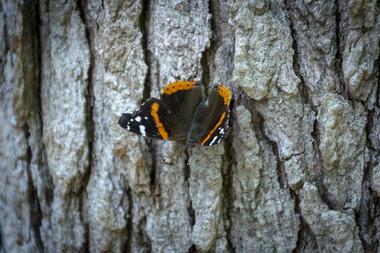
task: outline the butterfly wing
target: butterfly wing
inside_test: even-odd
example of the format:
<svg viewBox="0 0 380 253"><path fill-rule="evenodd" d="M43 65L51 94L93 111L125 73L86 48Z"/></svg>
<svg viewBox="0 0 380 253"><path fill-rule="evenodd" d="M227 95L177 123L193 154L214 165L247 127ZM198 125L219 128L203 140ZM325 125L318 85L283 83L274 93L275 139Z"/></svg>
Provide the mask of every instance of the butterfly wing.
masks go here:
<svg viewBox="0 0 380 253"><path fill-rule="evenodd" d="M221 84L214 86L209 95L207 102L199 105L195 113L187 139L188 146L196 143L205 146L211 146L220 143L228 133L230 128L229 122L230 112L230 104L232 96L232 90L228 86Z"/></svg>
<svg viewBox="0 0 380 253"><path fill-rule="evenodd" d="M163 121L167 119L170 114L163 104L156 98L150 98L141 105L139 109L132 113L123 113L119 119L118 124L122 127L131 132L145 136L156 138L163 139L165 140L169 138L169 135Z"/></svg>
<svg viewBox="0 0 380 253"><path fill-rule="evenodd" d="M136 111L132 113L124 113L119 119L119 125L129 131L145 136L167 140L179 141L186 140L187 133L188 133L195 110L202 99L202 88L196 81L176 81L165 86L161 91L161 99L152 98L148 100Z"/></svg>
<svg viewBox="0 0 380 253"><path fill-rule="evenodd" d="M198 82L194 81L176 81L165 86L161 91L161 102L168 108L170 108L170 127L172 140L186 140L188 133L190 129L192 120L194 116L196 110L198 106L202 100L203 88Z"/></svg>

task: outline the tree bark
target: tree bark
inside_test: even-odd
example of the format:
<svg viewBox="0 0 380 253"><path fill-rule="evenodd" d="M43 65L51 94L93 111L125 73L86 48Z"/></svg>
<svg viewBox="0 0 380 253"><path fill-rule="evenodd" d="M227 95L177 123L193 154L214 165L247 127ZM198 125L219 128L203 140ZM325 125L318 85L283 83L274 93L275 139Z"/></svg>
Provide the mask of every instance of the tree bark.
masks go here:
<svg viewBox="0 0 380 253"><path fill-rule="evenodd" d="M66 1L0 0L0 252L324 252L380 252L380 84L379 80L380 2L375 0L325 1L278 0L264 1L189 1L183 0L149 1L96 0ZM195 79L202 81L206 89L216 82L229 83L235 87L232 114L232 130L223 144L210 147L196 147L190 152L180 143L146 139L121 129L116 122L122 112L135 110L147 97L158 97L160 88L175 79Z"/></svg>

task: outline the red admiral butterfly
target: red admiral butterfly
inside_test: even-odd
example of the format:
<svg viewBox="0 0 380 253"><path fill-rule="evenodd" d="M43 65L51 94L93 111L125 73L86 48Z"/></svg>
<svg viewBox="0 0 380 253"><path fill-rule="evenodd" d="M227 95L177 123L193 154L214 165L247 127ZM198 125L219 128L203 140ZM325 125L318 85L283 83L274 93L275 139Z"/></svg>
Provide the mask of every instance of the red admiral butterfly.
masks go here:
<svg viewBox="0 0 380 253"><path fill-rule="evenodd" d="M118 122L120 126L134 133L165 140L176 141L186 141L186 144L190 146L197 144L205 146L209 146L217 144L221 142L227 134L230 128L229 122L230 110L230 104L232 96L232 91L228 86L221 84L215 85L208 96L207 102L202 100L203 88L197 81L176 81L169 84L162 89L160 99L151 98L144 102L137 111L130 113L123 113Z"/></svg>

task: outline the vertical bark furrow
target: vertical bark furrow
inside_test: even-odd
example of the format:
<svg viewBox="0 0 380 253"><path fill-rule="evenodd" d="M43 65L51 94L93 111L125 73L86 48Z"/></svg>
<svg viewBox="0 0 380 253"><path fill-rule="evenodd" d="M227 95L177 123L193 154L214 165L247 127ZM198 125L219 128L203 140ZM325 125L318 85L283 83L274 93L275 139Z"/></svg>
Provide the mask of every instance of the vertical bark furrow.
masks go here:
<svg viewBox="0 0 380 253"><path fill-rule="evenodd" d="M204 52L201 60L202 70L202 81L207 89L211 89L213 84L220 83L231 84L233 64L234 36L233 26L229 23L231 18L231 14L232 2L212 0L208 2L209 6L209 13L211 14L210 29L211 29L210 44ZM231 131L227 140L225 140L224 153L222 156L221 171L221 189L218 193L218 197L221 198L221 208L218 209L218 213L217 229L212 248L213 252L234 252L234 246L230 239L231 223L230 219L233 202L232 191L232 180L234 161L234 151L231 145L233 136ZM234 126L234 117L231 112L230 121ZM234 101L230 107L234 107ZM232 86L235 91L236 89Z"/></svg>
<svg viewBox="0 0 380 253"><path fill-rule="evenodd" d="M315 128L313 134L315 142L313 149L315 151L316 165L320 173L315 175L316 183L321 200L333 211L345 213L347 209L355 210L358 206L361 188L361 180L364 168L364 148L357 147L348 149L353 138L359 144L356 146L364 146L364 127L366 120L366 113L361 105L348 100L348 90L345 75L345 63L348 54L343 50L347 34L345 23L347 10L342 8L343 4L339 1L332 2L326 4L297 1L289 4L290 15L297 37L297 43L300 54L300 69L306 85L310 90L317 114L317 120L314 124ZM323 83L331 85L319 91L315 89L318 79L317 73L322 73ZM320 248L323 243L319 242L324 237L319 237L317 232L320 228L311 225L311 228L317 236L317 241ZM308 64L309 59L319 60L320 64ZM310 216L306 208L303 213ZM348 213L348 219L355 218ZM354 241L356 242L357 235L353 234ZM335 90L343 96L335 95ZM306 217L306 221L310 220L311 216ZM350 228L356 232L358 228ZM336 226L345 226L343 223ZM347 155L347 151L352 153ZM335 244L331 240L331 245ZM344 124L348 127L343 128Z"/></svg>
<svg viewBox="0 0 380 253"><path fill-rule="evenodd" d="M93 108L94 98L93 85L95 62L94 36L93 32L90 27L90 23L87 18L86 13L88 13L88 9L86 8L88 4L88 0L81 0L78 4L81 19L85 27L86 42L89 49L89 58L88 77L88 81L85 93L85 122L89 154L88 159L88 167L85 174L83 176L80 201L81 218L84 222L84 228L83 233L84 239L83 248L85 252L90 252L90 231L88 221L85 215L85 203L87 200L86 189L89 182L92 169L93 161L93 144L95 127L94 118Z"/></svg>
<svg viewBox="0 0 380 253"><path fill-rule="evenodd" d="M41 223L46 221L42 216L42 208L46 207L46 201L43 194L45 187L49 182L42 177L44 168L41 159L42 148L41 139L41 122L39 117L40 113L38 105L39 73L40 69L38 37L38 4L32 1L1 1L0 6L0 32L2 39L0 43L0 102L0 120L2 124L2 130L0 134L0 156L1 180L0 209L1 229L1 246L4 252L37 251L43 251L44 247L41 237Z"/></svg>
<svg viewBox="0 0 380 253"><path fill-rule="evenodd" d="M134 200L134 194L141 193L141 202L147 201L142 195L145 194L150 195L149 182L149 174L146 167L145 155L140 149L139 139L118 126L117 120L121 113L135 109L142 99L147 70L142 45L142 35L140 27L140 20L143 6L141 1L128 2L124 1L88 1L85 13L93 39L92 40L94 61L92 87L94 99L93 112L94 120L93 159L89 183L87 187L86 216L89 223L90 235L90 251L95 252L111 251L116 252L123 252L128 248L134 249L135 245L133 231L139 231L129 223L139 222L140 203L130 203L129 187Z"/></svg>
<svg viewBox="0 0 380 253"><path fill-rule="evenodd" d="M235 198L233 190L234 167L236 166L236 152L233 145L233 139L234 123L231 127L230 133L226 139L224 147L225 149L224 161L223 172L223 190L222 194L223 202L222 200L223 210L223 216L221 217L224 221L223 223L227 244L225 248L229 253L235 253L235 246L232 240L233 237L231 228L233 209L234 202ZM231 122L235 121L234 113L231 113ZM237 101L232 102L236 107L239 102Z"/></svg>
<svg viewBox="0 0 380 253"><path fill-rule="evenodd" d="M293 190L292 194L293 198L295 201L295 210L298 215L299 213L300 224L297 237L297 241L296 246L292 251L293 253L312 252L317 251L318 248L315 235L308 224L303 217L301 211L300 202L300 198L299 193L295 193Z"/></svg>
<svg viewBox="0 0 380 253"><path fill-rule="evenodd" d="M126 228L128 235L125 245L124 250L121 250L121 252L125 252L127 253L132 251L132 235L137 232L134 230L133 221L133 198L132 189L130 188L129 187L126 191L128 203L129 203L128 210L128 211L126 214L127 224L127 228Z"/></svg>
<svg viewBox="0 0 380 253"><path fill-rule="evenodd" d="M301 62L300 57L302 57L299 52L298 47L298 35L296 30L294 27L295 18L293 6L290 1L286 0L285 3L286 8L287 16L289 20L289 25L293 42L292 47L294 51L293 60L293 69L300 81L300 85L299 87L301 96L304 104L306 104L310 107L313 112L313 114L317 114L317 108L314 104L310 96L310 92L308 87L305 83L305 80L302 74L301 67ZM315 236L311 231L310 227L302 216L301 210L299 205L300 201L299 192L298 193L299 187L295 188L297 189L291 190L293 199L295 200L295 211L299 216L300 221L300 225L298 233L298 237L296 247L292 252L301 252L309 250L314 250L317 248ZM319 143L318 128L318 123L315 119L313 125L313 130L310 134L313 143L312 148L313 157L316 161L315 164L321 164L321 157L319 147ZM317 166L317 171L314 178L317 180L317 185L322 185L321 181L323 180L323 170L321 166ZM302 190L303 183L299 186ZM322 197L322 201L323 199L326 203L326 199Z"/></svg>
<svg viewBox="0 0 380 253"><path fill-rule="evenodd" d="M144 55L144 59L145 63L147 66L147 70L146 77L144 83L144 88L143 93L142 102L151 97L152 84L151 75L152 53L148 51L149 29L149 25L150 11L151 1L147 0L142 2L142 8L139 20L139 24L141 35L142 35L141 40L141 45Z"/></svg>
<svg viewBox="0 0 380 253"><path fill-rule="evenodd" d="M362 195L361 204L358 212L357 213L357 219L356 221L359 227L359 233L362 244L365 252L372 252L379 247L379 238L378 234L379 219L377 218L379 214L379 207L378 209L379 198L375 192L371 188L371 177L373 176L373 172L374 166L372 162L368 162L368 163L364 172L363 182L362 189Z"/></svg>
<svg viewBox="0 0 380 253"><path fill-rule="evenodd" d="M211 86L212 88L210 81L210 69L209 65L211 64L210 56L211 52L211 48L213 48L213 41L211 38L210 45L210 46L205 49L202 54L202 56L200 62L202 69L202 75L200 79L200 80L203 86L204 84L205 89L205 93L208 94L208 90ZM213 32L212 25L211 27L211 33Z"/></svg>
<svg viewBox="0 0 380 253"><path fill-rule="evenodd" d="M286 9L286 13L289 20L289 26L291 34L292 40L292 48L294 52L293 57L293 69L300 81L299 84L299 88L301 96L305 103L310 106L314 113L318 112L317 111L316 107L313 103L310 96L310 92L306 84L303 76L301 72L301 62L300 58L302 57L299 52L298 37L297 31L294 27L295 18L294 11L294 7L289 0L286 0L285 3Z"/></svg>
<svg viewBox="0 0 380 253"><path fill-rule="evenodd" d="M160 250L167 251L186 252L195 244L198 251L206 251L211 248L216 236L217 222L220 206L218 197L220 177L219 172L208 186L205 180L214 174L220 168L219 151L215 163L206 162L209 156L216 153L211 150L202 155L198 148L194 149L189 161L190 175L187 183L183 166L186 158L182 144L168 143L159 143L156 154L157 179L160 186L160 210L153 209L151 213L147 215L147 232L152 241L152 251ZM201 58L205 50L209 45L210 33L210 20L207 1L172 1L164 5L157 2L152 2L150 9L148 49L152 54L153 62L151 66L152 86L152 95L158 98L160 89L167 83L176 79L187 79L191 78L200 79L202 72ZM188 209L191 215L191 209L195 210L195 223L193 228L189 220ZM200 192L200 187L206 187L207 191Z"/></svg>
<svg viewBox="0 0 380 253"><path fill-rule="evenodd" d="M360 102L365 109L367 114L367 121L365 126L366 140L365 166L363 168L364 173L361 188L361 197L360 204L356 212L356 220L360 230L360 236L365 252L372 252L379 249L379 237L378 233L379 219L377 218L379 214L379 190L377 186L379 165L380 158L378 153L379 149L379 105L379 49L380 33L379 35L380 24L379 5L377 1L364 1L360 3L353 1L346 2L339 1L339 9L341 13L340 38L340 45L342 49L343 63L342 61L343 77L345 82L351 99L356 103Z"/></svg>
<svg viewBox="0 0 380 253"><path fill-rule="evenodd" d="M154 94L155 94L158 83L157 66L154 56L154 51L151 51L150 44L151 36L150 31L151 27L150 27L152 15L152 1L148 0L149 1L142 1L142 10L139 22L140 28L142 35L142 49L144 53L144 59L147 66L147 71L144 83L143 100L150 98ZM157 144L153 139L145 141L147 147L146 154L150 159L149 174L150 179L149 183L150 191L153 195L153 208L159 209L161 204L160 196L161 194L160 183L159 176L160 178L159 167L157 161ZM139 249L141 242L138 241L143 241L143 248L149 252L152 252L152 241L149 236L146 226L146 222L148 214L144 213L143 217L140 217L138 222L134 221L136 224L132 225L139 231L137 236L134 236L135 244L135 249Z"/></svg>
<svg viewBox="0 0 380 253"><path fill-rule="evenodd" d="M336 17L335 12L337 7L333 1L323 3L319 2L287 1L287 9L289 14L290 26L293 31L293 39L296 44L297 48L299 63L299 73L302 78L305 85L308 89L308 93L310 97L312 108L316 109L319 105L322 98L326 93L334 92L339 86L339 81L335 72L336 66L336 28Z"/></svg>
<svg viewBox="0 0 380 253"><path fill-rule="evenodd" d="M41 16L42 14L40 6L41 2L37 1L34 6L35 15L34 32L36 39L36 50L34 58L36 61L35 65L37 69L36 85L33 88L35 108L35 117L34 121L37 122L37 126L35 130L35 138L39 148L36 162L38 165L34 178L42 181L37 184L38 190L38 194L40 201L43 201L42 206L44 219L49 219L50 217L51 204L54 197L53 187L54 188L53 180L46 163L46 149L42 139L44 126L42 106L42 75L43 67L42 58L43 54L42 45L42 41L46 39L43 35L42 28L42 20Z"/></svg>
<svg viewBox="0 0 380 253"><path fill-rule="evenodd" d="M343 43L341 41L342 34L341 33L341 26L342 26L341 22L340 5L340 1L339 0L335 0L335 39L336 43L335 68L337 73L339 86L338 85L337 90L338 94L342 95L345 99L349 99L350 94L348 93L344 79L342 64L343 63L343 59L341 51L342 51L342 47Z"/></svg>
<svg viewBox="0 0 380 253"><path fill-rule="evenodd" d="M39 2L26 2L24 11L25 19L23 25L29 34L25 39L31 43L32 50L31 54L33 63L32 72L33 70L33 82L27 84L28 87L25 91L25 104L30 103L31 111L30 117L25 127L25 136L28 144L27 149L27 175L29 187L29 197L31 209L31 225L34 232L37 247L40 252L44 252L45 248L44 241L41 234L42 226L42 222L47 220L42 211L42 205L50 204L43 192L48 191L51 186L51 181L48 176L45 182L39 184L40 170L44 173L49 173L43 163L43 157L44 149L41 138L43 125L40 88L41 84L41 62L40 31ZM29 63L25 61L26 66Z"/></svg>
<svg viewBox="0 0 380 253"><path fill-rule="evenodd" d="M187 189L188 192L190 192L190 185L189 181L191 173L191 171L189 161L191 154L191 150L186 149L185 152L184 172L184 179ZM192 205L192 200L190 199L188 204L187 211L189 219L189 222L190 224L192 230L195 224L196 220L196 218L195 211ZM196 247L195 244L194 247Z"/></svg>
<svg viewBox="0 0 380 253"><path fill-rule="evenodd" d="M376 125L375 117L377 117L376 108L368 113L368 121L366 127L367 143L370 159L366 163L363 176L361 202L358 210L356 213L356 221L359 227L360 231L359 233L365 252L370 252L379 249L380 236L378 232L380 224L380 215L379 190L378 186L380 163L380 158L378 150L373 145L371 131L379 127L378 122Z"/></svg>
<svg viewBox="0 0 380 253"><path fill-rule="evenodd" d="M85 95L85 121L88 149L89 156L88 168L85 175L84 174L82 185L83 189L80 191L83 191L87 186L91 172L92 161L93 157L93 143L95 126L94 119L93 105L94 101L93 84L94 73L95 63L95 51L93 43L94 43L94 36L92 30L91 30L89 21L88 21L85 13L88 11L85 6L87 6L87 0L81 0L78 5L81 19L84 25L86 41L86 44L89 50L89 64L87 76L88 76L88 81L86 86Z"/></svg>
<svg viewBox="0 0 380 253"><path fill-rule="evenodd" d="M157 86L157 77L155 71L154 52L150 51L149 43L151 36L149 32L150 30L150 20L152 16L152 1L148 0L146 1L142 1L142 10L140 16L139 23L140 31L142 35L141 41L141 45L144 55L144 60L147 67L147 70L144 82L144 88L142 96L142 102L151 97L155 90L155 83ZM149 182L150 191L153 195L153 202L154 208L160 207L160 195L161 193L159 175L159 168L157 165L157 143L153 140L148 140L145 141L146 146L145 155L149 160L148 164L150 181ZM131 244L131 249L136 249L141 240L143 240L143 248L150 252L152 249L152 243L146 230L146 216L149 214L144 214L144 216L138 218L138 221L135 220L132 226L135 231L138 230L137 236L133 234L134 239L130 240L137 244L133 247Z"/></svg>
<svg viewBox="0 0 380 253"><path fill-rule="evenodd" d="M28 143L26 156L27 164L26 171L27 169L27 178L28 186L29 190L28 195L29 204L31 209L30 213L31 229L33 229L37 248L39 252L44 252L44 247L43 242L41 238L41 234L40 230L42 219L42 215L40 203L38 197L37 191L35 188L32 175L31 168L32 159L33 157L32 148ZM26 125L25 134L26 140L28 140L30 136L29 128Z"/></svg>
<svg viewBox="0 0 380 253"><path fill-rule="evenodd" d="M281 188L278 181L278 177L276 169L277 166L270 142L264 138L258 123L252 120L252 115L243 107L238 105L236 108L236 126L235 131L239 131L239 136L234 133L233 146L236 151L235 155L236 163L233 168L233 182L232 186L234 199L231 211L231 230L230 237L236 252L250 252L261 251L267 248L274 248L281 252L291 251L296 246L298 225L298 219L294 213L294 207L287 188ZM274 216L278 219L286 219L290 222L273 224L268 216ZM263 241L259 239L266 234L271 235L271 239ZM270 194L273 190L277 193L277 198L273 199Z"/></svg>
<svg viewBox="0 0 380 253"><path fill-rule="evenodd" d="M281 188L288 187L288 182L286 176L284 165L282 161L279 156L279 150L276 142L272 141L264 134L263 136L267 139L266 140L270 142L272 146L273 154L275 155L277 167L276 166L277 178L278 182ZM264 131L263 133L265 133Z"/></svg>

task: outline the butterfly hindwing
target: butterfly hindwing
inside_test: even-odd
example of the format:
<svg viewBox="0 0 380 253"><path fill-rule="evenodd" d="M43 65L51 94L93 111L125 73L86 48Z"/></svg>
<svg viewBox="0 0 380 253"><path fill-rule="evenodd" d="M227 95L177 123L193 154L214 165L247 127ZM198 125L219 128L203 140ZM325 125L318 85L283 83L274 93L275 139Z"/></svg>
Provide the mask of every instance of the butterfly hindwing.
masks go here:
<svg viewBox="0 0 380 253"><path fill-rule="evenodd" d="M138 110L132 113L124 113L119 120L119 125L131 132L145 136L166 140L181 141L186 140L187 134L190 128L192 118L196 109L202 98L202 88L196 81L176 81L165 86L161 91L161 99L152 98L143 103Z"/></svg>
<svg viewBox="0 0 380 253"><path fill-rule="evenodd" d="M230 112L230 104L232 96L232 91L227 85L217 85L211 90L206 103L199 105L195 114L187 140L188 144L193 145L191 144L197 143L204 146L211 146L220 143L225 137L227 135L230 128L229 122Z"/></svg>

